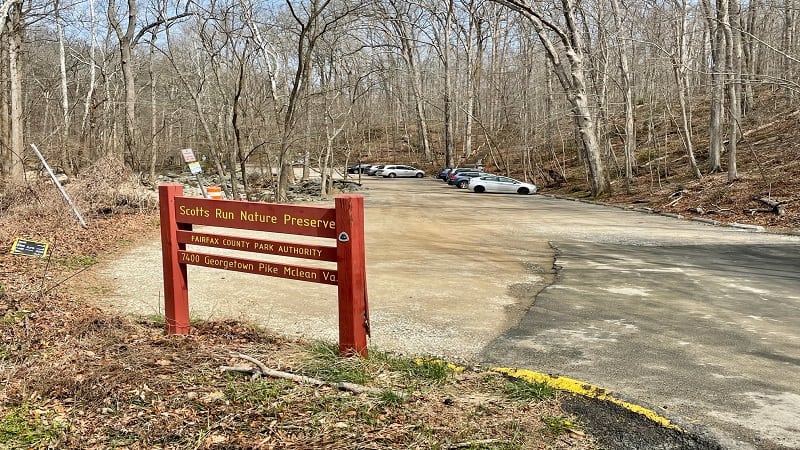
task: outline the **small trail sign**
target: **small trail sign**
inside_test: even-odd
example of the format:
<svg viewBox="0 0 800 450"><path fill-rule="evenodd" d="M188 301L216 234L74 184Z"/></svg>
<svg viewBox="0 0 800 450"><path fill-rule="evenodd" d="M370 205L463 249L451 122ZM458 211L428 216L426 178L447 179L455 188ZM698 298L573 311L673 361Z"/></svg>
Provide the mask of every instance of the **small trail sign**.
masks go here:
<svg viewBox="0 0 800 450"><path fill-rule="evenodd" d="M191 148L181 149L181 153L184 160L187 163L195 162L196 160L193 150Z"/></svg>
<svg viewBox="0 0 800 450"><path fill-rule="evenodd" d="M10 253L17 255L25 255L34 256L42 258L46 256L50 244L45 242L40 242L17 238L12 245Z"/></svg>
<svg viewBox="0 0 800 450"><path fill-rule="evenodd" d="M200 164L201 163L194 161L196 162L190 162L188 163L188 167L193 175L196 175L202 173L202 168Z"/></svg>

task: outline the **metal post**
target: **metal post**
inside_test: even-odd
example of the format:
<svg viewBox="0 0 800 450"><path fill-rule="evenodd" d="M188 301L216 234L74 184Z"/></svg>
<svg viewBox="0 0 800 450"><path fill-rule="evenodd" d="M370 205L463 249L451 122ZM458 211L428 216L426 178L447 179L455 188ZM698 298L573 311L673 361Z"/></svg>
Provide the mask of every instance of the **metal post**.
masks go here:
<svg viewBox="0 0 800 450"><path fill-rule="evenodd" d="M89 228L82 216L56 177L52 170L35 144L30 144L34 151L41 161L54 182L58 189L62 195L66 200L76 215L80 225L85 229Z"/></svg>

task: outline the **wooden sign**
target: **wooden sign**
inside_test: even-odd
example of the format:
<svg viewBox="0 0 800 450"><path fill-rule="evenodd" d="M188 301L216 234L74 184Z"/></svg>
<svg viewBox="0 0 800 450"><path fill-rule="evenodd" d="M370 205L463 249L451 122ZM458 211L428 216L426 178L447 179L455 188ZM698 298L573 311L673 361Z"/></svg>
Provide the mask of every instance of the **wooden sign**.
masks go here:
<svg viewBox="0 0 800 450"><path fill-rule="evenodd" d="M339 348L342 355L359 354L367 357L366 339L369 329L365 266L363 197L356 195L341 195L335 199L335 207L304 206L198 198L182 196L183 188L178 184L159 185L165 300L166 330L168 334L189 334L189 322L187 265L195 265L254 274L338 286ZM332 245L321 245L192 231L192 225L198 225L327 238ZM226 256L187 249L187 245L219 248L246 252L336 263L336 269L330 269L283 263L268 260Z"/></svg>
<svg viewBox="0 0 800 450"><path fill-rule="evenodd" d="M17 238L12 245L10 253L18 255L25 255L34 256L42 258L46 256L47 251L49 247L49 243L44 242L40 242Z"/></svg>

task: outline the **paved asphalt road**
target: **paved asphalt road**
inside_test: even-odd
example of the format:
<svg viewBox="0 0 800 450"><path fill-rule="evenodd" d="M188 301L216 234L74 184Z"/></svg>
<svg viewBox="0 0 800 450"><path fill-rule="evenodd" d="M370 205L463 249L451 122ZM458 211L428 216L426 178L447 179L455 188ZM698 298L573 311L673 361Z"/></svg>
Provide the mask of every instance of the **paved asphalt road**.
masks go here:
<svg viewBox="0 0 800 450"><path fill-rule="evenodd" d="M800 237L750 232L542 196L474 194L431 180L395 180L365 179L367 264L373 332L370 345L385 350L433 354L502 366L523 368L580 379L609 389L685 423L706 427L723 445L733 448L800 448ZM330 287L190 266L190 301L194 318L236 317L257 322L288 334L336 340L335 304ZM158 313L162 301L159 246L157 242L123 255L105 271L118 285L114 306L133 313Z"/></svg>

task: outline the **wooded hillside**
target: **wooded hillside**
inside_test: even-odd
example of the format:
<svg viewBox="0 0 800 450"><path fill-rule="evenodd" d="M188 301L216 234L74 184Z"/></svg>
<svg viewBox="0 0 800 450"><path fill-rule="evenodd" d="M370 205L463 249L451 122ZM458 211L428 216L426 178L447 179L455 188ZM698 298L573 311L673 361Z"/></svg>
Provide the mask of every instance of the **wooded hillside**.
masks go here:
<svg viewBox="0 0 800 450"><path fill-rule="evenodd" d="M180 167L180 148L192 148L205 159L206 170L241 179L247 192L247 168L264 165L280 175L274 187L276 200L285 200L292 167L300 162L328 174L356 161L413 163L427 169L480 162L493 171L513 175L546 186L568 185L596 197L649 193L669 189L746 181L746 195L791 202L798 192L791 179L797 165L798 83L800 67L800 0L547 0L421 0L314 0L275 2L248 0L69 1L1 0L0 11L0 167L5 185L23 183L25 171L42 167L28 144L36 144L55 168L76 175L103 156L116 155L146 182L165 168ZM716 209L724 212L727 190L720 189ZM239 197L239 183L228 183L229 196ZM713 205L686 205L713 210Z"/></svg>

